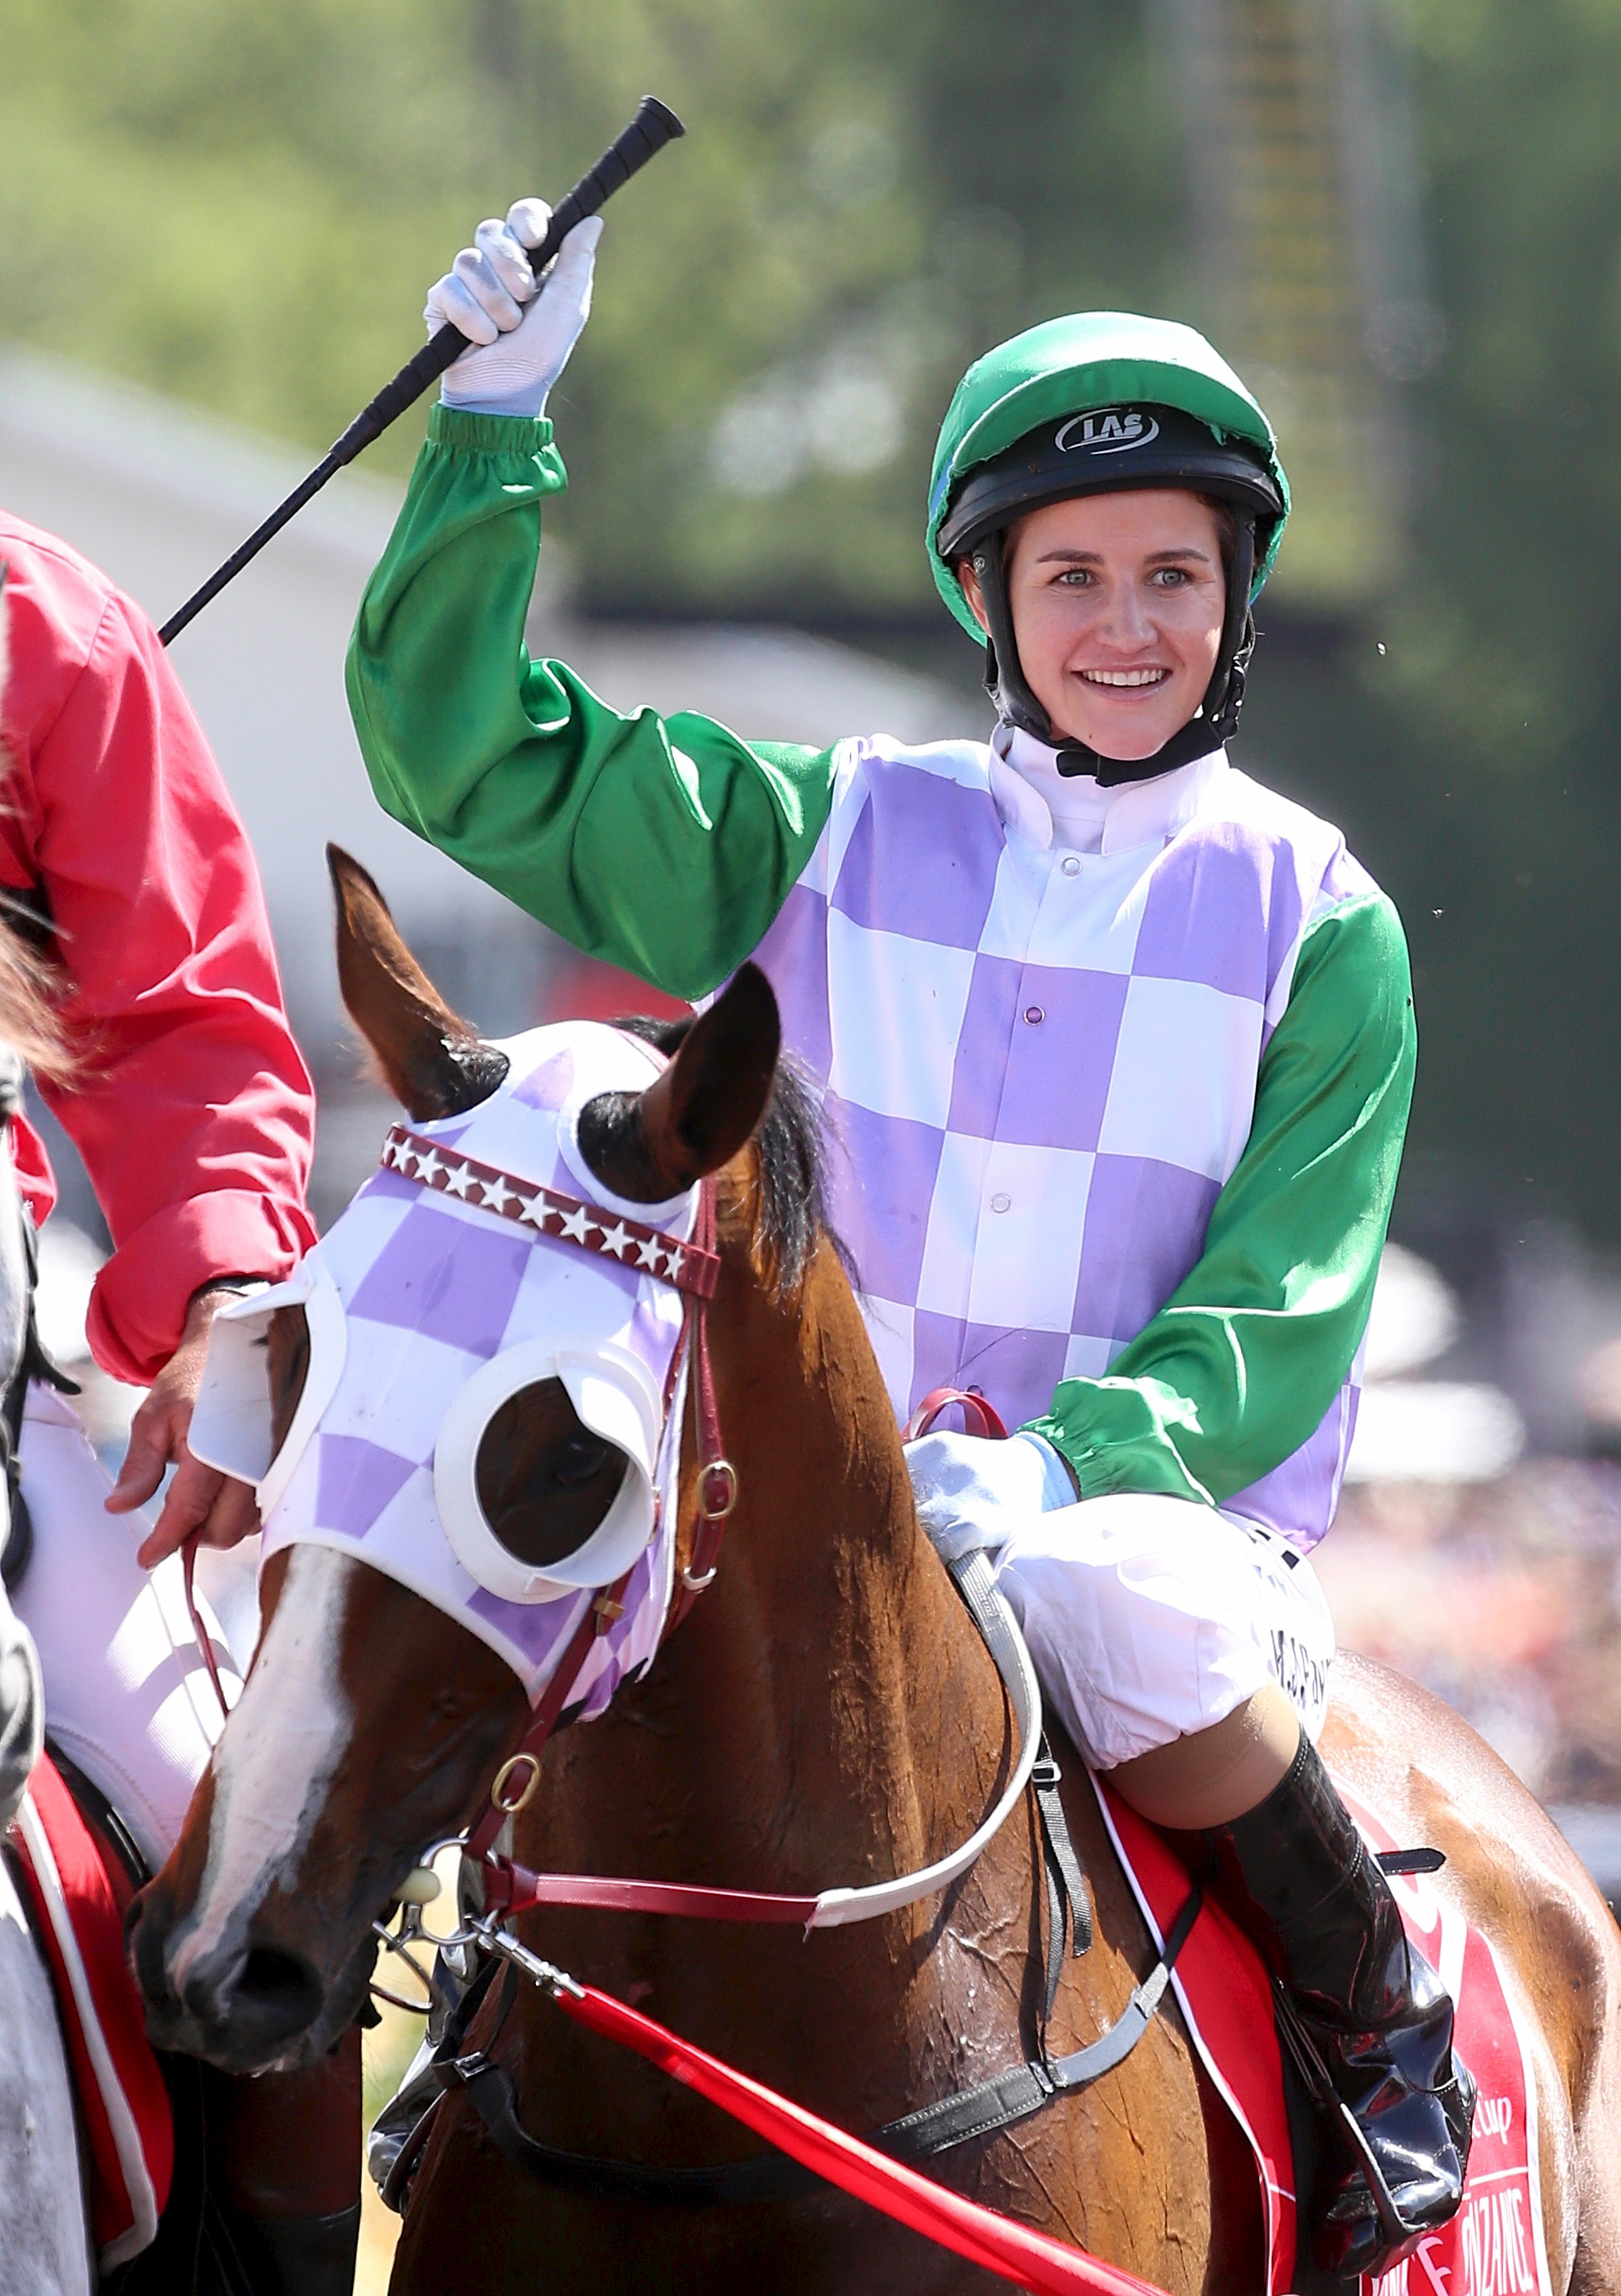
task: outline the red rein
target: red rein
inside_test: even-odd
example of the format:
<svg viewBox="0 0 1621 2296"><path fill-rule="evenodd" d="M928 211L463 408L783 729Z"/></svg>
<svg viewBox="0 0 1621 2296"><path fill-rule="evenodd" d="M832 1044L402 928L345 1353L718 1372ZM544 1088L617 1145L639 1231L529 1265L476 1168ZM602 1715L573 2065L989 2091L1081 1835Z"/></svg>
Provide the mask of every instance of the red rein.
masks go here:
<svg viewBox="0 0 1621 2296"><path fill-rule="evenodd" d="M666 2029L592 1987L573 1994L561 1989L551 1997L564 2013L604 2037L626 2046L745 2125L769 2143L840 2188L989 2272L1043 2296L1068 2296L1083 2290L1094 2296L1164 2296L1152 2284L997 2213L934 2183L671 2034Z"/></svg>
<svg viewBox="0 0 1621 2296"><path fill-rule="evenodd" d="M754 1923L808 1925L819 1903L817 1895L795 1896L629 1879L564 1874L539 1874L492 1854L483 1860L483 1911L514 1915L550 1904L594 1907L599 1909Z"/></svg>

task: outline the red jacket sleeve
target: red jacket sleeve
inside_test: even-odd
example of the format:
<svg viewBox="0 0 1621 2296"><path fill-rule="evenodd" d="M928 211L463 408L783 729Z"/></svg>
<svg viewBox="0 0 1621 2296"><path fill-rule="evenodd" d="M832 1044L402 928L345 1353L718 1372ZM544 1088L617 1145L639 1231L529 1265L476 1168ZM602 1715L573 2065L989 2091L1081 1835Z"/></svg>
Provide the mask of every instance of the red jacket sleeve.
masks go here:
<svg viewBox="0 0 1621 2296"><path fill-rule="evenodd" d="M67 547L10 518L0 518L12 660L3 719L11 767L0 822L0 880L42 894L72 988L65 1016L81 1065L70 1086L40 1086L83 1157L116 1245L93 1293L87 1329L95 1358L116 1378L148 1383L178 1344L191 1294L213 1276L236 1273L280 1277L315 1238L304 1202L313 1136L313 1089L288 1027L258 873L243 827L156 634L139 609Z"/></svg>

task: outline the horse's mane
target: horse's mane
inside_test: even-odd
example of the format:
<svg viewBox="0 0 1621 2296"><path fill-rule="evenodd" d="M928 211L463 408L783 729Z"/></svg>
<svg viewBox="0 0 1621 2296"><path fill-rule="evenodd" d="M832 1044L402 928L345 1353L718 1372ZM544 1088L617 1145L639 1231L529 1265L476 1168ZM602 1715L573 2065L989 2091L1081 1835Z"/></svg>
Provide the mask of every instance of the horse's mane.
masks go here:
<svg viewBox="0 0 1621 2296"><path fill-rule="evenodd" d="M781 1296L794 1291L802 1280L819 1235L826 1233L848 1267L848 1258L828 1222L822 1114L815 1079L795 1055L785 1053L778 1060L771 1098L755 1136L759 1162L760 1193L759 1239L771 1264L774 1290ZM647 1042L667 1056L674 1054L693 1023L689 1018L670 1021L628 1015L613 1025Z"/></svg>

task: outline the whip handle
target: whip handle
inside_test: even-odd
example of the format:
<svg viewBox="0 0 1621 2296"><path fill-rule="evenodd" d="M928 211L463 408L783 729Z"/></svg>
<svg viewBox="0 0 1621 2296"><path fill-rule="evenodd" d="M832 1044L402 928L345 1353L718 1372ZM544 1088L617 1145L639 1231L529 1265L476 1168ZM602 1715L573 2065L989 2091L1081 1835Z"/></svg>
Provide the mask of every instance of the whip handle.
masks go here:
<svg viewBox="0 0 1621 2296"><path fill-rule="evenodd" d="M686 132L678 116L654 96L645 96L633 120L555 206L545 239L529 256L537 280L555 256L567 234L581 221L598 211L606 201L668 144ZM443 325L357 417L330 451L341 467L377 437L471 346L470 339L452 324Z"/></svg>
<svg viewBox="0 0 1621 2296"><path fill-rule="evenodd" d="M447 324L384 386L341 435L321 462L237 550L161 627L160 639L167 646L329 480L378 437L473 344L460 330ZM654 96L645 95L632 121L556 205L544 242L530 253L531 266L538 278L574 226L594 212L669 143L686 132L679 117Z"/></svg>

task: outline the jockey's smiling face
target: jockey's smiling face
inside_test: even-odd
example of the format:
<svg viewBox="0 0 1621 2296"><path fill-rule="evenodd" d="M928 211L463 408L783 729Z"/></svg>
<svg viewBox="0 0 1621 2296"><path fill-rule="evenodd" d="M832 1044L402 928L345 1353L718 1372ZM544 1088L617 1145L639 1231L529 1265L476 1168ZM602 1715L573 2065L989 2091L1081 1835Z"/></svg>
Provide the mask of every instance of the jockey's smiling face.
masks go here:
<svg viewBox="0 0 1621 2296"><path fill-rule="evenodd" d="M1166 488L1075 497L1031 512L1015 527L1008 568L1008 587L1019 656L1027 684L1045 709L1054 731L1079 740L1107 758L1126 762L1148 758L1195 715L1215 668L1226 604L1222 537L1218 512L1199 496ZM970 562L959 569L967 602L983 624L981 594Z"/></svg>

